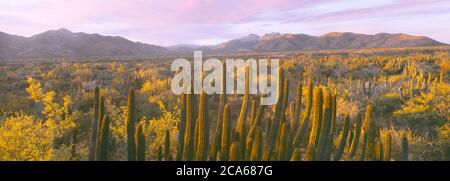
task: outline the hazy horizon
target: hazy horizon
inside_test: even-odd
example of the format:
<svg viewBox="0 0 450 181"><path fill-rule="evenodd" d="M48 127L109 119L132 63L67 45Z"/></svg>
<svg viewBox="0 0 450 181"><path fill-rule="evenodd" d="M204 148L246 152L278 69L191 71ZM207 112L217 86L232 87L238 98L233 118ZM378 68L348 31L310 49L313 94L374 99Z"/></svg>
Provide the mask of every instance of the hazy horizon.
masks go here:
<svg viewBox="0 0 450 181"><path fill-rule="evenodd" d="M56 0L5 0L0 2L0 31L5 33L29 37L50 30L65 28L73 32L95 33L112 36L120 36L135 41L164 46L170 46L180 44L212 45L251 34L261 35L274 32L300 34L306 34L318 36L331 32L348 32L366 34L389 33L403 33L420 36L426 36L444 43L450 43L450 33L444 30L450 29L450 24L446 23L450 20L450 1L440 0L411 0L351 1L331 0L302 1L288 0L277 1L273 0L260 1L254 0L232 1L192 0L177 1L171 0L162 2L138 0L125 2L117 0L103 0L91 1L83 0L71 2ZM75 9L76 13L70 12Z"/></svg>

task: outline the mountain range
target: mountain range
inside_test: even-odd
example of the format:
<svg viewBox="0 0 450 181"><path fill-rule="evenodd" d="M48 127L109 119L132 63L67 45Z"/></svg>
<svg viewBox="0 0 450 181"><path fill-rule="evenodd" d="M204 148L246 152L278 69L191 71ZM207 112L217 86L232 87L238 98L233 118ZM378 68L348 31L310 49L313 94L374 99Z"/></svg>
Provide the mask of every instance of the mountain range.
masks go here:
<svg viewBox="0 0 450 181"><path fill-rule="evenodd" d="M375 35L358 34L346 32L346 33L333 32L320 36L314 36L303 34L290 34L272 33L261 36L253 34L215 45L211 46L202 46L198 45L182 44L174 46L166 47L138 42L134 42L118 36L105 36L97 34L77 33L72 32L66 29L60 29L58 30L52 30L29 37L18 36L0 32L0 59L37 58L78 57L107 56L162 56L167 55L190 54L195 50L201 50L210 54L245 52L276 52L299 51L328 50L354 49L371 48L387 48L429 46L441 46L445 44L424 36L415 36L401 33L397 34L380 33Z"/></svg>

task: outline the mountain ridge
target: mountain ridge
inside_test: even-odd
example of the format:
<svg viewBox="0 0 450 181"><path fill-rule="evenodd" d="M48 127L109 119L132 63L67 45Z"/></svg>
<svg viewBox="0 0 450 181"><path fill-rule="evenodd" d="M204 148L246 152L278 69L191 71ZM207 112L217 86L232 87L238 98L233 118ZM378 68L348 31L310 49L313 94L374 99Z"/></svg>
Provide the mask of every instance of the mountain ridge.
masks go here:
<svg viewBox="0 0 450 181"><path fill-rule="evenodd" d="M364 48L397 48L406 47L429 46L440 46L445 44L424 36L415 36L402 33L392 34L384 33L380 33L373 35L359 34L348 32L332 32L319 36L314 36L303 34L291 34L271 33L261 36L260 39L248 41L244 41L237 39L222 43L212 49L221 50L227 52L243 51L266 52L302 51L323 50L359 49Z"/></svg>
<svg viewBox="0 0 450 181"><path fill-rule="evenodd" d="M160 55L167 54L168 50L160 46L131 41L119 36L105 36L98 34L91 34L80 32L74 33L66 29L60 29L56 30L51 30L28 37L24 37L15 35L11 35L4 33L0 33L0 58L44 58L67 57L78 57L101 56L121 56Z"/></svg>
<svg viewBox="0 0 450 181"><path fill-rule="evenodd" d="M446 44L424 36L415 36L402 33L391 34L387 33L380 33L373 35L361 34L349 32L330 32L319 36L315 36L304 34L281 33L275 32L262 35L251 34L212 46L207 46L188 44L182 44L166 47L138 42L131 41L125 38L118 36L109 36L101 35L96 33L92 34L81 32L73 32L67 29L62 28L55 30L49 30L42 33L27 37L9 34L0 32L0 59L33 58L81 57L98 56L158 56L184 54L192 53L192 51L199 50L209 53L226 53L249 52L276 52L299 51L356 49L371 48L396 48L426 46L441 46Z"/></svg>

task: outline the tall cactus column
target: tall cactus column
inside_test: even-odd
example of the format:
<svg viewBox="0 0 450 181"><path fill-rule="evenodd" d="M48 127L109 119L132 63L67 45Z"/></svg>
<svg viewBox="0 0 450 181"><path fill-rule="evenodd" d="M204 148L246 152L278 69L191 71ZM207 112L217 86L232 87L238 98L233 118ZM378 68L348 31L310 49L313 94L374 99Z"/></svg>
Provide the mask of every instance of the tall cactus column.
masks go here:
<svg viewBox="0 0 450 181"><path fill-rule="evenodd" d="M275 148L276 141L278 134L281 120L284 113L283 107L285 107L283 101L284 100L283 95L284 91L285 93L284 85L289 82L285 82L284 76L283 73L284 72L282 68L280 68L279 71L278 90L278 103L277 101L275 112L272 121L270 125L270 129L268 131L268 138L264 146L264 151L263 160L270 160L272 157L273 151L274 146Z"/></svg>
<svg viewBox="0 0 450 181"><path fill-rule="evenodd" d="M226 104L225 104L223 112L222 131L221 140L220 154L220 160L223 161L227 161L229 158L230 140L230 132L231 130L229 116L229 106Z"/></svg>
<svg viewBox="0 0 450 181"><path fill-rule="evenodd" d="M194 137L195 125L196 125L193 111L194 97L192 94L187 94L186 97L186 128L184 142L184 146L183 159L187 161L189 161L193 160L194 154Z"/></svg>
<svg viewBox="0 0 450 181"><path fill-rule="evenodd" d="M143 125L141 124L140 123L137 127L135 136L136 146L136 160L139 161L145 161L145 154L146 146L146 142L143 130Z"/></svg>
<svg viewBox="0 0 450 181"><path fill-rule="evenodd" d="M334 160L335 161L339 161L341 158L346 145L348 133L349 131L350 120L350 116L347 114L344 121L344 126L341 137L340 141L339 146L335 155Z"/></svg>
<svg viewBox="0 0 450 181"><path fill-rule="evenodd" d="M99 103L99 89L100 88L96 87L94 92L93 115L91 126L91 136L90 141L89 156L89 160L91 161L95 160L96 143L97 137L97 132L99 108L98 109Z"/></svg>
<svg viewBox="0 0 450 181"><path fill-rule="evenodd" d="M365 130L367 134L367 137L366 160L376 160L376 142L378 130L376 127L376 124L374 120L372 120L372 106L370 105L368 105L366 109L365 122Z"/></svg>
<svg viewBox="0 0 450 181"><path fill-rule="evenodd" d="M409 152L408 139L406 134L403 134L402 139L402 151L401 160L404 161L408 161Z"/></svg>
<svg viewBox="0 0 450 181"><path fill-rule="evenodd" d="M307 129L309 128L310 122L310 116L312 107L313 95L313 83L311 79L310 79L308 83L308 89L307 96L306 101L307 99L306 105L306 109L301 123L299 128L296 132L295 136L293 140L293 146L294 148L297 147L306 136Z"/></svg>
<svg viewBox="0 0 450 181"><path fill-rule="evenodd" d="M178 139L177 152L176 159L177 161L181 161L183 156L185 139L186 125L187 121L186 112L186 95L184 92L181 97L182 106L181 107L180 125L179 130Z"/></svg>
<svg viewBox="0 0 450 181"><path fill-rule="evenodd" d="M305 159L308 160L316 160L317 158L316 153L317 155L316 145L320 132L321 127L320 123L322 122L320 120L322 116L323 99L322 92L322 88L315 88L314 93L314 113L312 122L312 126L309 141L307 146L307 150Z"/></svg>
<svg viewBox="0 0 450 181"><path fill-rule="evenodd" d="M127 117L126 121L127 129L127 138L128 148L127 146L128 152L128 160L131 161L136 161L136 153L135 134L135 93L134 89L129 89L128 97L127 110Z"/></svg>
<svg viewBox="0 0 450 181"><path fill-rule="evenodd" d="M197 144L195 148L196 148L196 160L206 160L207 158L208 149L209 143L209 120L207 116L207 104L206 106L207 100L207 96L205 92L203 92L200 96L199 114L198 121L196 129L197 135Z"/></svg>
<svg viewBox="0 0 450 181"><path fill-rule="evenodd" d="M245 142L246 136L246 126L245 122L247 117L249 101L250 101L249 88L250 71L248 66L246 67L245 68L245 88L244 95L242 99L242 104L236 127L234 131L233 137L233 141L237 141L241 150L239 150L240 156L240 158L245 157L245 153L246 147L245 149L246 140Z"/></svg>
<svg viewBox="0 0 450 181"><path fill-rule="evenodd" d="M97 146L96 145L97 151L96 155L96 160L101 161L105 161L107 160L108 150L109 137L110 121L109 116L104 116L104 118L102 122L102 126L99 128L100 136L98 137Z"/></svg>
<svg viewBox="0 0 450 181"><path fill-rule="evenodd" d="M164 155L165 161L171 161L172 159L170 148L171 143L170 138L170 130L166 130L165 135L165 140L164 151Z"/></svg>
<svg viewBox="0 0 450 181"><path fill-rule="evenodd" d="M392 149L391 147L392 137L390 133L387 133L386 137L385 138L384 152L384 156L383 160L386 161L390 161L391 157L391 149Z"/></svg>
<svg viewBox="0 0 450 181"><path fill-rule="evenodd" d="M332 96L330 92L328 91L324 91L324 101L323 112L322 121L320 126L321 126L318 143L317 148L317 156L318 160L325 161L327 156L327 149L329 141L328 141L332 123Z"/></svg>
<svg viewBox="0 0 450 181"><path fill-rule="evenodd" d="M219 154L221 137L222 136L223 116L224 107L226 103L227 98L226 93L226 67L224 62L223 65L223 78L221 83L222 92L220 95L219 100L218 111L217 122L215 132L213 139L213 142L211 143L209 156L209 160L214 161L217 159L217 155Z"/></svg>

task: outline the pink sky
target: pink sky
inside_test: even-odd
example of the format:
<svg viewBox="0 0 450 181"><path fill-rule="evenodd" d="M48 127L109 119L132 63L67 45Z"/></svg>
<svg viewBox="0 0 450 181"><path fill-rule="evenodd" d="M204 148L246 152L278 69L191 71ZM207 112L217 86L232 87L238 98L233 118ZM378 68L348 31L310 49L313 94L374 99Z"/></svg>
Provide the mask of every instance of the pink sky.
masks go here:
<svg viewBox="0 0 450 181"><path fill-rule="evenodd" d="M166 0L162 1L152 0L58 0L0 0L0 32L28 36L52 29L66 28L75 32L100 33L100 34L122 36L131 40L160 45L172 45L181 43L202 44L215 44L252 33L260 35L273 32L290 33L302 33L314 35L319 35L329 32L350 32L372 34L383 32L392 33L404 33L427 36L446 43L450 43L450 0L444 0L300 0Z"/></svg>

